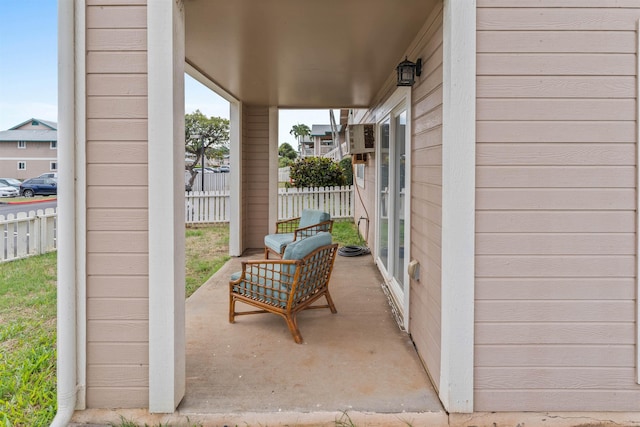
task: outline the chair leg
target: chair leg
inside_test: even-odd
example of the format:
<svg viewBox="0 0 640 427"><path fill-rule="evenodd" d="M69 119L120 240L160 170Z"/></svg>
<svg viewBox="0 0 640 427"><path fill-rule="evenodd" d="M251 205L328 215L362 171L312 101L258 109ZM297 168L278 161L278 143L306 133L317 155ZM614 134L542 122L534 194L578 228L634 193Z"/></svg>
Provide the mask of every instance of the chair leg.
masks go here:
<svg viewBox="0 0 640 427"><path fill-rule="evenodd" d="M285 319L287 323L287 325L294 339L294 341L298 344L302 344L303 340L298 328L296 319L295 314L293 315L289 314L291 315L287 315Z"/></svg>
<svg viewBox="0 0 640 427"><path fill-rule="evenodd" d="M328 290L325 292L325 296L327 300L327 302L332 313L335 314L337 313L337 310L335 306Z"/></svg>
<svg viewBox="0 0 640 427"><path fill-rule="evenodd" d="M269 259L269 249L266 247L265 246L264 253L264 259L267 260Z"/></svg>
<svg viewBox="0 0 640 427"><path fill-rule="evenodd" d="M230 294L229 316L229 323L235 323L235 298Z"/></svg>

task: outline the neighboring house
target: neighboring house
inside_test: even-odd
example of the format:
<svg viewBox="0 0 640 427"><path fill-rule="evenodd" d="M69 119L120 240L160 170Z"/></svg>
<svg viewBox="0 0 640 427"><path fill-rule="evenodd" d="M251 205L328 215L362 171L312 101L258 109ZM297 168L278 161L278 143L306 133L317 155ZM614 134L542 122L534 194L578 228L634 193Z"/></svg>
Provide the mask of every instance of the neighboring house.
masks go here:
<svg viewBox="0 0 640 427"><path fill-rule="evenodd" d="M183 69L231 102L231 256L260 246L277 216L278 108L333 108L339 105L350 111L348 124L370 123L375 127L375 149L358 169L362 200L355 217L370 214L369 244L404 323L446 410L452 414L479 411L640 411L638 299L638 64L640 5L637 0L387 0L345 1L332 8L323 0L301 2L90 0L60 3L60 158L74 167L59 171L61 211L74 213L59 221L58 317L58 406L60 419L75 408L147 408L152 412L172 412L185 394L184 222ZM422 72L412 87L396 87L395 66L405 58L422 60ZM420 276L407 275L409 261L421 264ZM331 32L308 31L331 22Z"/></svg>
<svg viewBox="0 0 640 427"><path fill-rule="evenodd" d="M302 141L301 157L318 156L318 157L325 156L338 146L334 142L331 125L325 125L313 124L311 130L310 136L306 137L303 137ZM344 127L337 123L338 141L344 142Z"/></svg>
<svg viewBox="0 0 640 427"><path fill-rule="evenodd" d="M54 172L58 171L57 148L57 123L33 118L4 131L0 131L0 169L5 177L6 176L23 180L32 177L48 172Z"/></svg>

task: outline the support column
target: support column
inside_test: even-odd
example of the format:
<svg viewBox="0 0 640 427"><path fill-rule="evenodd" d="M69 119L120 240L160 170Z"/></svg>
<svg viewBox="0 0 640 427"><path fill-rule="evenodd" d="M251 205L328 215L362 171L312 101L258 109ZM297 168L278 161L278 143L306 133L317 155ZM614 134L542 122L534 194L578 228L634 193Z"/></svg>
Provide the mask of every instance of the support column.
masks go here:
<svg viewBox="0 0 640 427"><path fill-rule="evenodd" d="M184 197L184 16L178 2L169 0L148 2L147 8L148 42L148 125L149 273L149 412L173 413L185 393L185 342Z"/></svg>

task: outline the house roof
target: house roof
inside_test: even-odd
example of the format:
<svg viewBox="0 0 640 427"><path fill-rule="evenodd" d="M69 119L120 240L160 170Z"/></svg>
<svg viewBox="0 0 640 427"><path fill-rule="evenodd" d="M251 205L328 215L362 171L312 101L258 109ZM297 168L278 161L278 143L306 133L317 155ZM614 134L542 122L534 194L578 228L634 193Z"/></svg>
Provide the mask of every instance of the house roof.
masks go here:
<svg viewBox="0 0 640 427"><path fill-rule="evenodd" d="M284 0L257 1L253 0L184 1L185 19L185 61L194 71L215 84L237 99L249 105L277 106L281 108L358 108L371 106L379 92L387 84L395 84L395 68L407 55L414 61L410 46L439 0Z"/></svg>
<svg viewBox="0 0 640 427"><path fill-rule="evenodd" d="M313 124L312 127L310 136L324 136L331 135L332 131L331 129L331 125L327 125L325 124L321 125L317 124ZM337 128L338 132L342 132L342 125L337 125Z"/></svg>
<svg viewBox="0 0 640 427"><path fill-rule="evenodd" d="M14 130L0 131L0 142L30 141L33 142L42 142L57 141L57 130L40 130Z"/></svg>
<svg viewBox="0 0 640 427"><path fill-rule="evenodd" d="M9 129L10 130L17 130L24 125L34 121L38 122L38 123L50 128L52 130L57 130L57 123L55 122L43 120L35 118L31 118Z"/></svg>

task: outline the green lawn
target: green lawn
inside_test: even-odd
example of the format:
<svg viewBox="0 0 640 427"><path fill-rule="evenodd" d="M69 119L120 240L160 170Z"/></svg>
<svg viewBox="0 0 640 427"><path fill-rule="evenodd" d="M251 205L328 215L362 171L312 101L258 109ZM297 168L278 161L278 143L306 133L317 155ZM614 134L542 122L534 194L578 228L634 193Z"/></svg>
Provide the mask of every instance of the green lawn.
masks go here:
<svg viewBox="0 0 640 427"><path fill-rule="evenodd" d="M25 427L48 426L56 413L56 384L55 380L56 356L56 252L4 263L0 267L0 426ZM186 228L186 296L190 296L228 260L229 228L227 224ZM342 246L362 244L352 221L335 221L333 231L334 241Z"/></svg>

